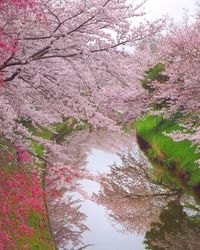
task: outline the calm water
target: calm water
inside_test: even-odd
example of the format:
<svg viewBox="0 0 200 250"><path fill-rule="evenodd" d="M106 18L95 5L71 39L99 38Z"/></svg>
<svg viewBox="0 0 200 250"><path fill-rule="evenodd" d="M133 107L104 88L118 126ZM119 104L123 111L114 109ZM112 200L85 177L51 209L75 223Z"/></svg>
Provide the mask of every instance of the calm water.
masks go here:
<svg viewBox="0 0 200 250"><path fill-rule="evenodd" d="M59 179L57 185L57 189L62 191L62 195L56 198L49 198L49 211L52 228L59 249L74 250L90 249L99 250L143 250L147 248L154 250L200 250L200 207L193 197L186 195L172 187L167 188L152 181L148 174L151 167L145 158L143 158L133 137L127 137L120 135L107 135L104 130L103 133L89 135L91 133L73 135L66 143L68 151L65 154L73 156L67 161L69 170L65 170L61 173L63 177L63 181ZM56 178L55 171L52 175Z"/></svg>
<svg viewBox="0 0 200 250"><path fill-rule="evenodd" d="M138 249L136 250L141 250L145 249L143 242L144 237L136 234L132 233L123 232L122 228L118 225L113 225L113 224L108 217L106 210L103 206L99 205L92 201L88 200L84 200L82 204L81 210L88 216L85 223L91 230L83 234L83 242L92 244L92 246L88 246L87 250L88 249L103 250L120 250L124 249L129 250ZM115 162L119 164L121 162L119 156L102 151L98 150L92 150L88 157L88 162L87 166L91 171L103 173L109 172L110 166ZM94 193L98 193L99 189L98 183L91 181L85 181L87 180L81 182L85 191L91 195Z"/></svg>

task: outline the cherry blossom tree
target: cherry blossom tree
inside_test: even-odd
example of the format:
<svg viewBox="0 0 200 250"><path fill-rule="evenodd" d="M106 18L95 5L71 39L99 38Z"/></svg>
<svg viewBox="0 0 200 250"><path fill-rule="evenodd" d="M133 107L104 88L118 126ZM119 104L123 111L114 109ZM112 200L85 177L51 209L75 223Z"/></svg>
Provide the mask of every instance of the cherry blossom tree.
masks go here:
<svg viewBox="0 0 200 250"><path fill-rule="evenodd" d="M31 121L33 126L41 126L45 127L51 124L61 122L68 117L72 117L89 122L94 128L101 127L114 128L121 114L128 108L126 100L136 98L135 107L138 116L144 111L143 98L147 94L140 84L136 84L140 68L132 58L131 53L124 50L124 46L128 44L132 46L141 40L156 33L162 27L162 22L146 23L134 26L134 20L144 15L142 8L144 2L136 4L135 2L129 4L124 0L103 0L89 1L82 0L64 1L34 0L35 8L29 15L21 15L21 7L25 1L21 1L19 12L12 16L11 22L3 8L0 12L0 24L4 29L5 37L13 40L13 49L7 52L1 61L0 72L5 85L0 89L0 116L1 122L0 128L1 134L15 143L28 146L29 139L38 141L55 152L61 150L54 142L49 142L35 136L21 123L22 119ZM9 10L19 5L10 5L5 7ZM27 7L29 11L32 6L30 3Z"/></svg>
<svg viewBox="0 0 200 250"><path fill-rule="evenodd" d="M192 21L188 16L184 16L181 24L170 23L167 31L153 42L152 42L146 47L151 47L151 49L144 48L143 53L147 53L151 58L150 67L154 67L157 65L164 65L159 75L166 76L161 79L156 78L149 82L149 86L152 90L152 102L161 108L160 112L169 117L174 117L174 114L181 113L181 116L179 115L177 120L183 125L183 131L174 133L172 137L176 140L190 139L199 145L200 139L200 133L199 120L200 116L199 107L200 94L199 87L199 69L200 37L199 33L200 21L199 13Z"/></svg>
<svg viewBox="0 0 200 250"><path fill-rule="evenodd" d="M23 124L24 120L31 121L32 125L38 128L45 127L54 123L63 122L66 118L71 117L89 122L93 127L113 127L118 113L124 111L124 99L133 94L140 94L144 92L140 85L132 85L135 73L130 53L123 51L123 45L134 43L154 33L160 28L160 24L150 25L142 25L138 27L132 27L130 20L144 14L140 11L142 4L134 5L129 5L124 1L109 0L85 1L81 0L65 1L46 0L26 1L11 1L1 1L0 10L1 44L0 75L4 84L0 87L0 130L1 136L5 137L17 146L19 161L27 157L27 151L22 147L29 147L33 140L42 143L55 154L60 153L63 158L59 159L62 164L66 157L62 150L63 145L59 146L55 142L47 141L32 134ZM35 193L35 187L27 181L25 186L16 178L29 179L29 175L14 175L14 185L16 189L12 188L14 196L7 202L6 196L10 191L5 183L5 188L2 206L10 205L6 212L10 213L13 207L22 197L25 204L29 205L26 191ZM73 220L77 217L77 226L80 232L86 230L82 222L84 215L80 213L76 207L70 210L67 206L69 213ZM21 221L17 220L16 225L11 226L13 231L18 225L19 233L28 232L28 225L23 223L20 229ZM69 226L69 237L75 242L79 242L79 234L74 235ZM65 182L71 182L71 169L68 173L65 168ZM6 229L11 220L3 220L3 224ZM27 223L27 213L22 215ZM63 236L63 232L57 234L59 241L59 236ZM42 197L41 193L38 200L40 204ZM1 177L6 181L5 174ZM22 187L22 193L17 192ZM30 196L31 201L37 202ZM12 241L8 237L5 241ZM59 185L63 185L62 179ZM5 219L10 218L6 215ZM56 232L56 224L54 224Z"/></svg>
<svg viewBox="0 0 200 250"><path fill-rule="evenodd" d="M22 0L1 0L0 3L0 14L1 18L0 27L0 50L1 54L0 59L1 63L10 57L10 54L15 53L16 45L16 40L14 40L18 37L14 37L14 33L10 36L7 30L11 31L13 22L16 18L17 15L21 15L21 20L25 21L27 15L31 12L35 12L36 8L35 1L33 0L26 0L28 1Z"/></svg>

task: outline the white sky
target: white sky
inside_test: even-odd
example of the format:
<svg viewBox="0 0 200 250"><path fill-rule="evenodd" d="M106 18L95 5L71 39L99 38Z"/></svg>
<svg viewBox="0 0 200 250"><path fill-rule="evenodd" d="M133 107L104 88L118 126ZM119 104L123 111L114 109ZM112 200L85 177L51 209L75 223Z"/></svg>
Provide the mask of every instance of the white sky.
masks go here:
<svg viewBox="0 0 200 250"><path fill-rule="evenodd" d="M163 15L167 14L171 17L179 21L184 12L184 9L188 9L189 13L194 14L196 9L197 9L196 3L200 1L196 0L147 0L147 2L145 5L145 9L149 12L148 17L151 19L158 18L162 16Z"/></svg>

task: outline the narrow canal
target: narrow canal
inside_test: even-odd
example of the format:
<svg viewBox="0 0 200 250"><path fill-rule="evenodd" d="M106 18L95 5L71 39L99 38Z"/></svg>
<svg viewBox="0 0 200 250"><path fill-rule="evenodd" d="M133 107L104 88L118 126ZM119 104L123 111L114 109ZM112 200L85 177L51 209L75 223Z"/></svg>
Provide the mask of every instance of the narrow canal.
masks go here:
<svg viewBox="0 0 200 250"><path fill-rule="evenodd" d="M179 190L161 185L152 180L149 174L151 167L147 160L143 156L139 149L134 136L124 136L116 134L107 134L103 131L99 133L93 134L80 132L64 141L68 148L66 154L70 154L71 148L71 159L67 160L68 167L62 168L59 174L65 176L63 183L60 185L60 178L58 178L59 183L57 189L61 191L59 196L50 196L49 201L49 213L53 232L57 243L60 250L80 250L84 249L105 250L119 250L170 249L179 249L198 250L200 232L200 228L197 222L200 217L200 208L196 203L193 197L184 194ZM59 170L54 171L49 171L49 179L57 179L56 174ZM54 191L57 188L53 186Z"/></svg>
<svg viewBox="0 0 200 250"><path fill-rule="evenodd" d="M91 231L86 231L83 235L83 241L90 245L87 249L104 250L108 249L119 250L124 249L129 250L136 249L141 250L145 249L143 243L143 237L133 233L129 233L123 230L120 224L114 223L111 221L104 206L98 204L94 201L85 199L82 204L81 211L88 215L85 223L90 230ZM104 174L110 172L110 166L115 163L119 165L121 161L118 155L104 152L100 150L92 150L88 157L87 168L91 171L96 175L99 173ZM88 193L90 197L94 194L98 194L100 187L98 183L94 181L85 180L81 182L84 190Z"/></svg>

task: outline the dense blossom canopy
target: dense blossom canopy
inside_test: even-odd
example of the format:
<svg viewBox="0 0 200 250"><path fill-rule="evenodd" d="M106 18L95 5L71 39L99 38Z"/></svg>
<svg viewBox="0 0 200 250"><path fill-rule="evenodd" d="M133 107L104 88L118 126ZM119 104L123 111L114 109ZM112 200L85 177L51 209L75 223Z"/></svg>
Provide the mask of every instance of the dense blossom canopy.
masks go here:
<svg viewBox="0 0 200 250"><path fill-rule="evenodd" d="M62 122L67 118L72 117L88 122L95 128L102 127L115 128L119 122L135 119L148 110L151 102L159 104L168 115L181 111L183 115L194 114L195 121L190 117L187 128L195 127L195 132L188 138L199 143L199 127L196 117L199 117L199 75L198 71L199 65L199 15L192 24L185 21L182 25L171 25L170 30L159 37L150 38L163 26L163 22L147 23L134 26L134 20L143 16L143 3L128 3L124 0L100 0L92 1L78 0L68 1L42 0L18 1L12 0L6 1L0 0L0 25L1 29L0 42L1 57L0 62L0 79L1 83L0 94L0 133L17 144L28 145L29 139L38 141L55 152L60 151L60 147L54 144L32 135L23 124L23 119L31 122L33 126L45 127L51 124ZM163 63L168 78L164 81L152 81L153 94L143 89L140 81L146 69L159 63ZM177 133L174 137L178 137Z"/></svg>
<svg viewBox="0 0 200 250"><path fill-rule="evenodd" d="M162 22L149 23L133 26L134 20L144 14L141 9L143 3L128 4L126 0L104 0L88 1L82 0L64 1L46 0L38 1L11 1L13 5L3 1L0 13L0 27L3 27L3 35L2 39L8 47L1 57L0 74L4 83L0 90L0 130L3 135L18 144L23 144L29 140L36 140L55 151L56 147L52 142L48 142L33 136L22 123L22 119L31 121L32 125L45 127L51 124L61 122L68 117L72 117L89 122L94 128L103 127L114 128L119 120L120 114L124 114L129 111L129 99L135 99L132 104L135 108L137 116L144 112L147 103L142 101L146 94L140 84L136 84L142 69L138 65L124 46L136 44L141 40L153 34L162 26ZM7 14L8 10L11 15Z"/></svg>

